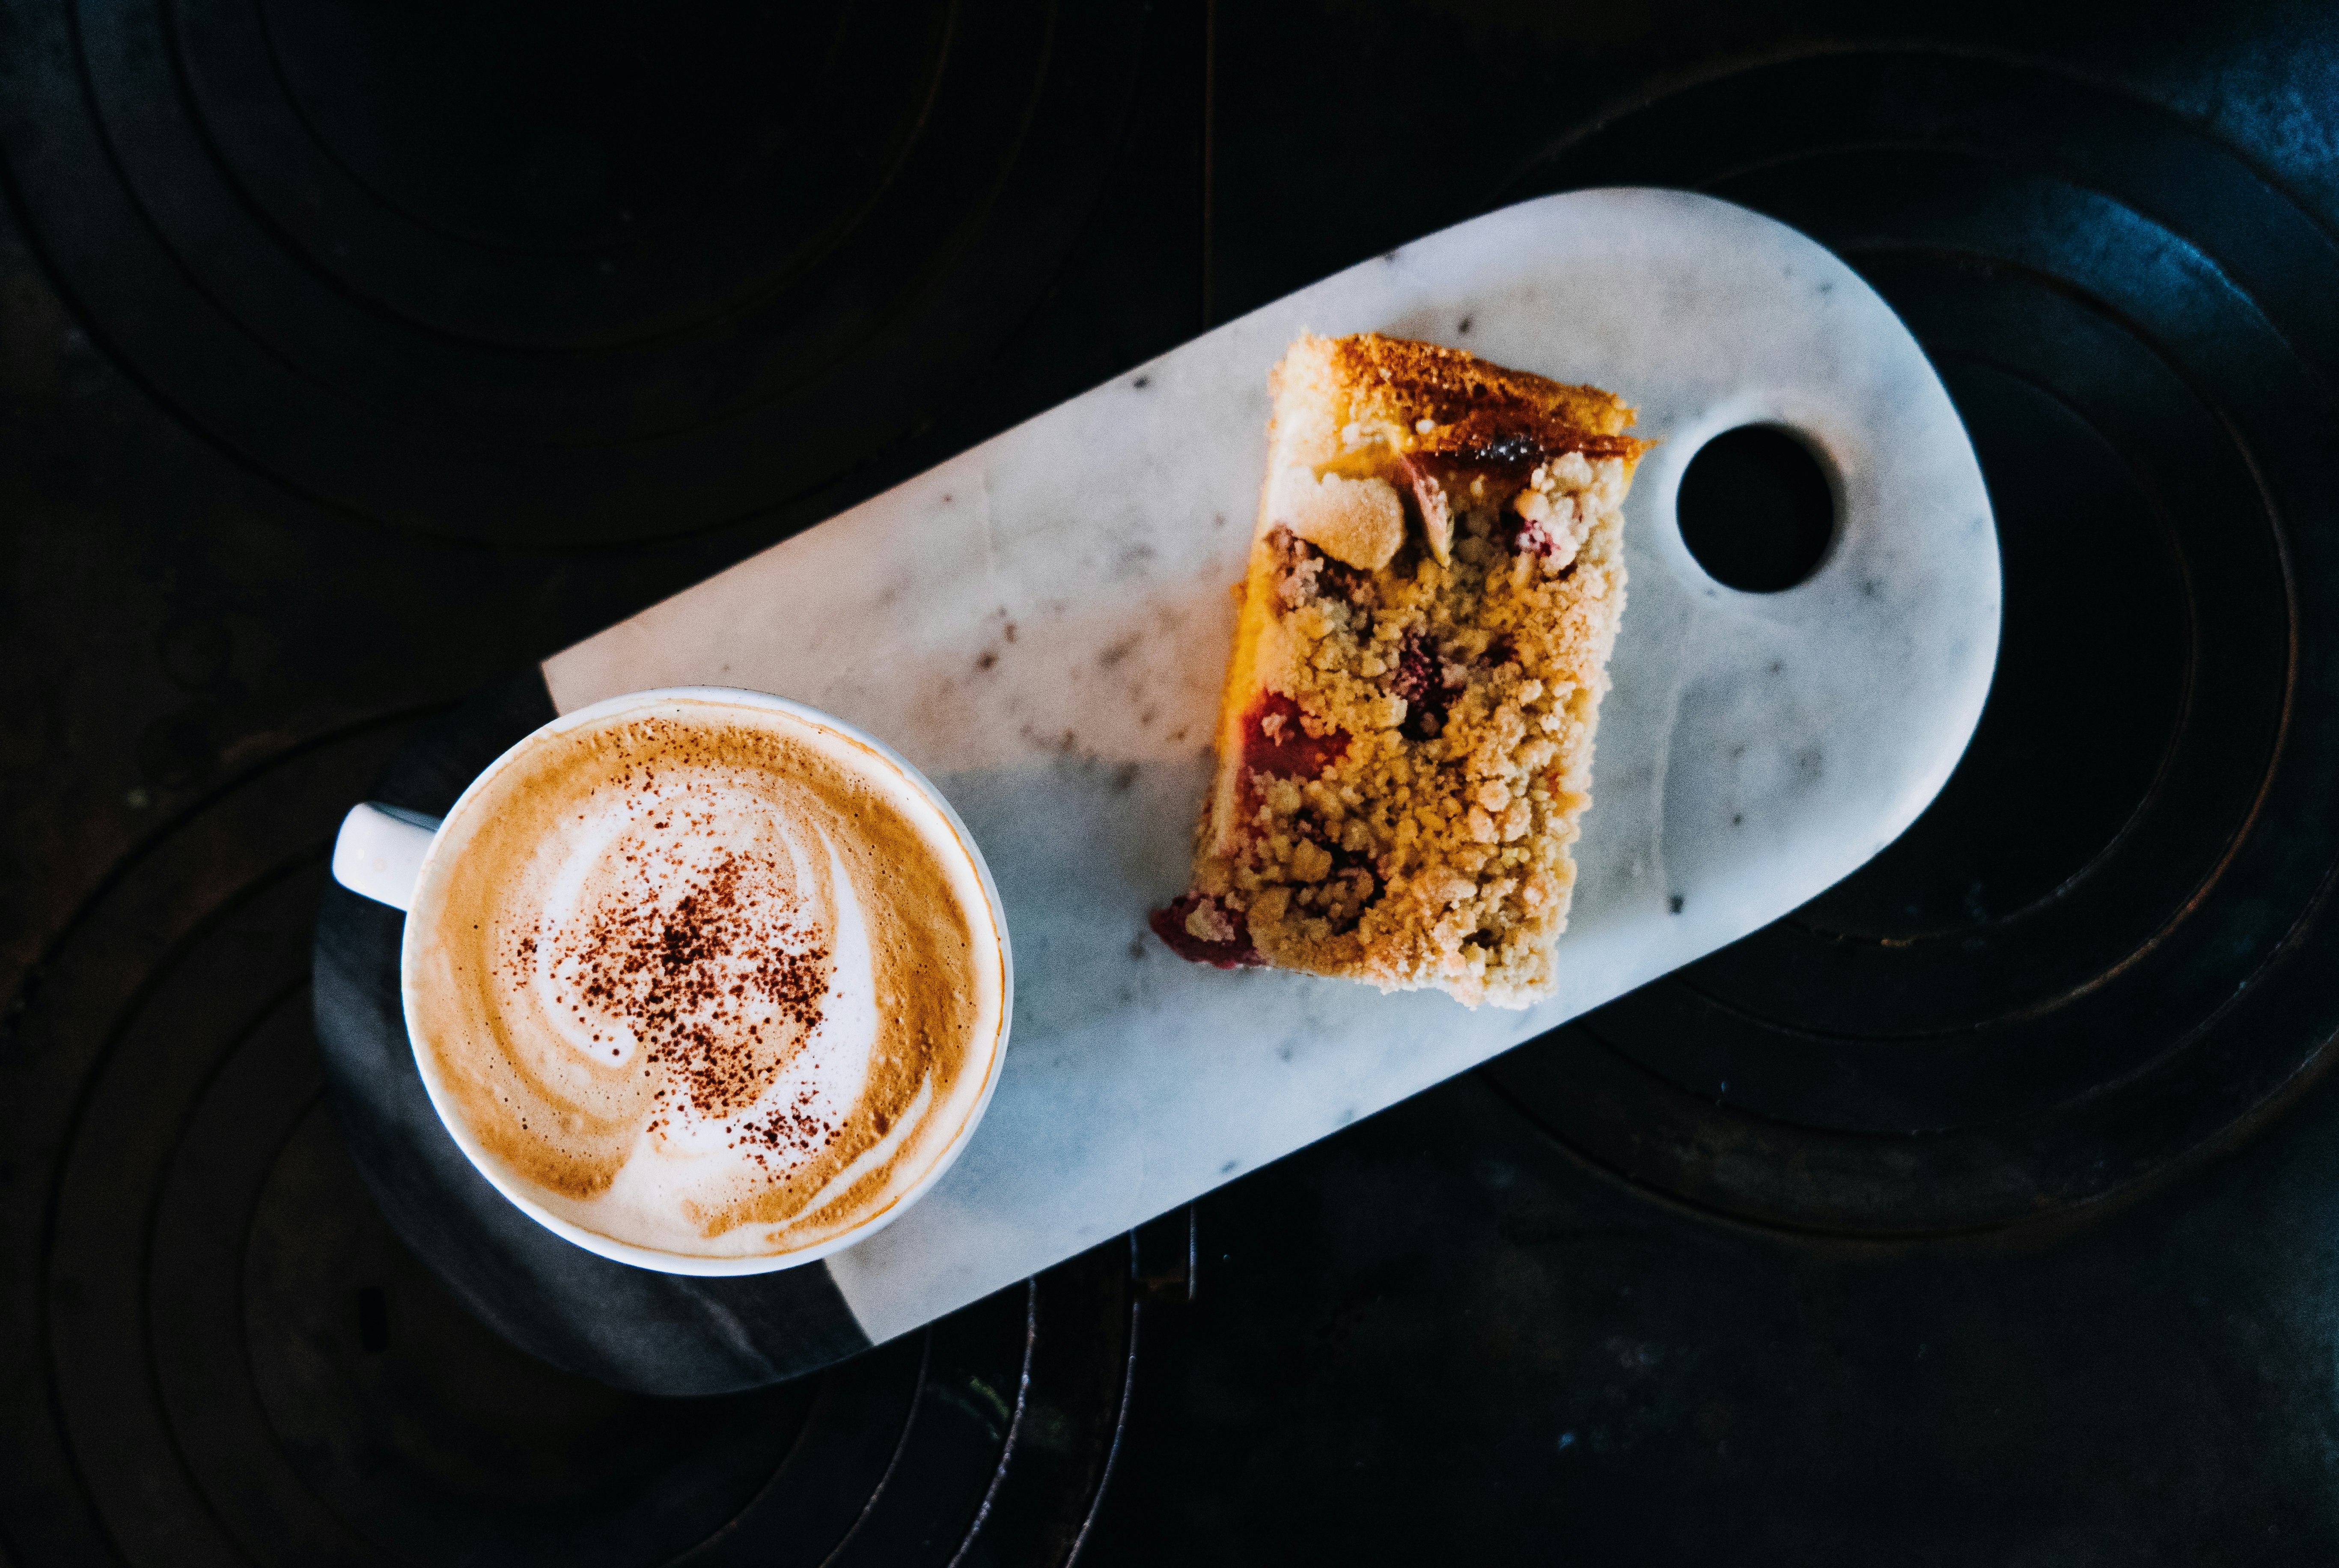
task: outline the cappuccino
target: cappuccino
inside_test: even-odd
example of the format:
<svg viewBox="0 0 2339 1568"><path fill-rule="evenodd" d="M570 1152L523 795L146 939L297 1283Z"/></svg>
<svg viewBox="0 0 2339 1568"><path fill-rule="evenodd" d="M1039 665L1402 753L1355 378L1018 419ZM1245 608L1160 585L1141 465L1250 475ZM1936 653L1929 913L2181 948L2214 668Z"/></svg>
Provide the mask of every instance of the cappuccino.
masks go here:
<svg viewBox="0 0 2339 1568"><path fill-rule="evenodd" d="M801 1251L864 1227L904 1199L950 1151L988 1090L1004 1021L1003 945L975 858L952 820L892 761L848 735L778 707L709 695L658 695L538 735L472 786L434 846L407 924L406 1006L425 1080L449 1125L498 1184L576 1227L620 1243L692 1258L751 1260Z"/></svg>

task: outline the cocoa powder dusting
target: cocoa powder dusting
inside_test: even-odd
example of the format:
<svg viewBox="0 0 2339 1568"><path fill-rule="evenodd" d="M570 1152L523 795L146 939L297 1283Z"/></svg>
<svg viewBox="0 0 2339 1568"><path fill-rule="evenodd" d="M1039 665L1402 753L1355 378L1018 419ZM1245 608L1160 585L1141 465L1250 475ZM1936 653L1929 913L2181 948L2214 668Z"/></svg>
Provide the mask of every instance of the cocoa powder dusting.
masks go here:
<svg viewBox="0 0 2339 1568"><path fill-rule="evenodd" d="M775 888L777 867L726 849L708 863L686 868L679 853L626 854L629 879L617 895L602 900L580 932L558 938L551 962L578 976L575 1016L620 1022L635 1038L643 1071L659 1080L648 1130L657 1132L686 1110L713 1121L746 1112L771 1089L796 1044L818 1029L829 984L830 953L819 925L804 917L801 903ZM810 1093L736 1126L735 1143L767 1169L775 1155L819 1153L839 1129L809 1110ZM508 962L519 979L537 963L539 938L532 933L515 942ZM589 1037L616 1060L624 1054L616 1035ZM654 831L670 828L671 819L650 823Z"/></svg>

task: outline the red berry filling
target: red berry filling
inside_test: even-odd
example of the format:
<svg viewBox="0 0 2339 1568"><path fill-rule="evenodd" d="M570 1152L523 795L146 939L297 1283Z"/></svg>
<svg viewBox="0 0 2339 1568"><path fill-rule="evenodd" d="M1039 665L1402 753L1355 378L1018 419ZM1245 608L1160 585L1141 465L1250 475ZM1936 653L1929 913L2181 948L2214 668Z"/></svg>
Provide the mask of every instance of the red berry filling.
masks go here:
<svg viewBox="0 0 2339 1568"><path fill-rule="evenodd" d="M1186 960L1224 969L1263 966L1267 961L1250 942L1240 912L1229 911L1207 895L1188 892L1149 916L1150 929L1171 951ZM1221 922L1236 934L1229 940L1213 941L1196 936L1188 925L1190 915L1207 904L1212 907Z"/></svg>
<svg viewBox="0 0 2339 1568"><path fill-rule="evenodd" d="M1345 731L1317 722L1323 734L1309 735L1303 710L1290 696L1263 691L1245 715L1243 728L1243 761L1248 771L1291 778L1316 778L1345 754L1348 738Z"/></svg>

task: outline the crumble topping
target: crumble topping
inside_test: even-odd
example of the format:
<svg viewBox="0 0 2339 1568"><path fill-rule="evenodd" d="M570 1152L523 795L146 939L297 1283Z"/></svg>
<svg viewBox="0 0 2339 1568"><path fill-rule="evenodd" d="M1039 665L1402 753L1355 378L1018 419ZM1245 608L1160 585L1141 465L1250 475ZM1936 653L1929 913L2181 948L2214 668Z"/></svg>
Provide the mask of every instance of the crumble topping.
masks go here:
<svg viewBox="0 0 2339 1568"><path fill-rule="evenodd" d="M1372 336L1337 340L1303 337L1278 369L1270 467L1221 724L1219 783L1201 823L1194 883L1153 925L1182 955L1227 967L1260 962L1371 981L1387 990L1435 985L1469 1002L1524 1006L1549 991L1574 875L1569 850L1588 802L1593 735L1623 592L1620 508L1643 443L1623 435L1631 412L1608 394L1498 369L1457 350Z"/></svg>

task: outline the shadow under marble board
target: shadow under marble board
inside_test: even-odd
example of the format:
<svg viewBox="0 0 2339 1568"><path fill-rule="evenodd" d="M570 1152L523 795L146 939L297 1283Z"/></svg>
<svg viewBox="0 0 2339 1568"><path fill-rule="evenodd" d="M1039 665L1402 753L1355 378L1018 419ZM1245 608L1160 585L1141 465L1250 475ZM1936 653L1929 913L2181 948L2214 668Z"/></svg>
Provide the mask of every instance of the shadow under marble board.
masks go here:
<svg viewBox="0 0 2339 1568"><path fill-rule="evenodd" d="M1004 899L1019 977L1011 1042L995 1100L957 1166L898 1223L819 1265L734 1280L647 1275L583 1254L501 1204L439 1128L415 1075L397 1010L398 914L334 890L320 924L319 1023L336 1101L360 1165L400 1233L493 1325L559 1365L627 1386L700 1394L794 1376L921 1326L1567 1021L1769 922L1852 871L1905 829L1946 780L1979 718L1998 646L1999 564L1986 490L1959 418L1918 345L1873 291L1821 246L1768 218L1693 193L1626 188L1548 196L1441 232L1229 323L546 661L541 671L466 707L400 760L380 799L439 812L500 749L556 713L646 686L728 684L803 699L888 739L942 787L982 844ZM1181 962L1148 934L1145 915L1184 887L1234 609L1263 470L1268 370L1300 330L1418 336L1625 397L1654 439L1625 508L1630 600L1616 645L1557 996L1521 1013L1272 971L1227 972ZM1776 595L1725 588L1692 559L1673 517L1682 470L1708 438L1747 423L1785 427L1821 459L1836 494L1837 532L1814 576Z"/></svg>

